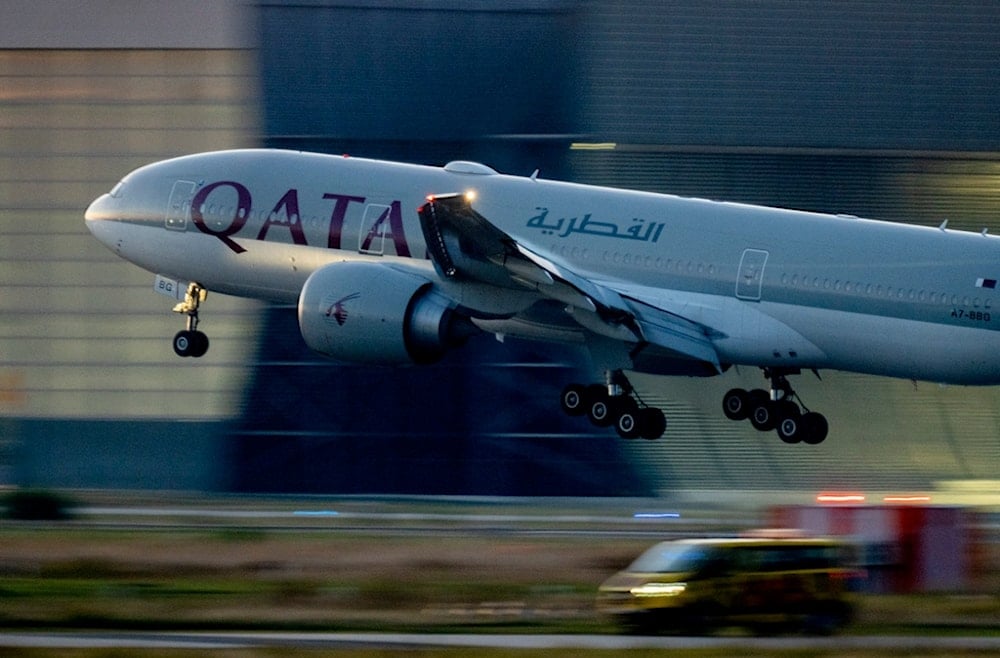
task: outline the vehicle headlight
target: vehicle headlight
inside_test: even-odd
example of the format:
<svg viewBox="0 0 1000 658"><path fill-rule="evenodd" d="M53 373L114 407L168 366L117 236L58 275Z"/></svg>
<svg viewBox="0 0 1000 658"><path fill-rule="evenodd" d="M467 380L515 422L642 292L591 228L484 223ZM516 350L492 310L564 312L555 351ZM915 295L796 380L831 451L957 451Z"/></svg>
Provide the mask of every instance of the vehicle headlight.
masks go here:
<svg viewBox="0 0 1000 658"><path fill-rule="evenodd" d="M642 585L631 588L630 592L633 596L640 597L668 597L680 595L686 590L686 583L647 583Z"/></svg>

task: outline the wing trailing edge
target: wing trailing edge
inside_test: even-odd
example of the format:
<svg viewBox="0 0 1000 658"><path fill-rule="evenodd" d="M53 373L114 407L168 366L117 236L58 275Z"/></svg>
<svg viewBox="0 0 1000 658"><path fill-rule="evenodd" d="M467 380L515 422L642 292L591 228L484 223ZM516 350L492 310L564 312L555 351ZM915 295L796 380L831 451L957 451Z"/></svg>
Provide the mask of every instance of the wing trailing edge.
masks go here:
<svg viewBox="0 0 1000 658"><path fill-rule="evenodd" d="M711 329L678 315L626 296L581 275L520 243L473 209L468 198L461 194L431 196L418 211L424 236L432 262L439 275L448 279L475 281L510 288L531 289L548 298L567 304L570 315L588 330L617 340L654 345L678 357L703 362L719 373L724 370L710 337Z"/></svg>

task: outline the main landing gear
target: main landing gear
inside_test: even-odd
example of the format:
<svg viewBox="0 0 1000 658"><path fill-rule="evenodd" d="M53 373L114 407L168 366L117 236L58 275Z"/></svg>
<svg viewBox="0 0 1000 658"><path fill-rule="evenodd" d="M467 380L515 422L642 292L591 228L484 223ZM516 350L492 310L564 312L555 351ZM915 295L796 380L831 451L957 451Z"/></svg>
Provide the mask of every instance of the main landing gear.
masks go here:
<svg viewBox="0 0 1000 658"><path fill-rule="evenodd" d="M754 428L760 431L775 431L783 442L791 444L803 442L812 445L822 443L828 435L828 423L823 415L810 411L803 405L787 380L787 376L800 373L797 369L765 369L763 374L770 380L770 391L735 389L728 391L723 398L723 411L731 421L749 419ZM562 392L561 405L564 412L571 416L587 416L594 425L600 427L614 426L620 436L627 439L637 438L656 439L662 436L667 425L663 412L647 405L639 398L628 380L620 370L608 371L606 385L592 385L570 384Z"/></svg>
<svg viewBox="0 0 1000 658"><path fill-rule="evenodd" d="M613 425L622 438L631 439L640 437L651 440L659 438L665 432L666 420L662 411L647 405L641 401L628 380L621 371L608 371L606 385L596 384L592 385L570 384L562 392L561 405L564 412L572 416L586 415L595 426L606 427Z"/></svg>
<svg viewBox="0 0 1000 658"><path fill-rule="evenodd" d="M173 338L173 349L178 356L185 357L201 357L207 352L209 345L208 337L202 332L197 329L199 321L198 312L200 305L207 297L207 290L193 282L188 285L184 301L174 307L172 311L187 315L186 329L179 332Z"/></svg>
<svg viewBox="0 0 1000 658"><path fill-rule="evenodd" d="M749 419L754 428L760 431L768 431L775 430L782 441L790 444L802 442L812 445L821 443L828 435L828 423L823 415L809 410L792 400L797 397L785 375L798 374L797 370L783 371L765 368L763 373L770 381L770 391L759 389L748 391L741 389L733 389L727 392L723 399L723 411L728 418L736 421Z"/></svg>

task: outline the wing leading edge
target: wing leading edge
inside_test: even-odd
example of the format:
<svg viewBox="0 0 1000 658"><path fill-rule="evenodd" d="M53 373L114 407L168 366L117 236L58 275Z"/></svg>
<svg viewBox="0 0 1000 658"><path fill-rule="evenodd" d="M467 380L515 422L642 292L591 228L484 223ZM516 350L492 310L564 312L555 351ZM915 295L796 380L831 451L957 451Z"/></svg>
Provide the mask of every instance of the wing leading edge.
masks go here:
<svg viewBox="0 0 1000 658"><path fill-rule="evenodd" d="M566 304L568 313L583 327L597 334L644 347L651 344L675 358L699 361L720 374L724 369L709 337L715 333L711 328L630 297L589 279L519 243L472 208L470 201L464 194L433 196L418 211L426 244L436 271L444 278L460 280L464 279L510 288L534 290L543 296Z"/></svg>

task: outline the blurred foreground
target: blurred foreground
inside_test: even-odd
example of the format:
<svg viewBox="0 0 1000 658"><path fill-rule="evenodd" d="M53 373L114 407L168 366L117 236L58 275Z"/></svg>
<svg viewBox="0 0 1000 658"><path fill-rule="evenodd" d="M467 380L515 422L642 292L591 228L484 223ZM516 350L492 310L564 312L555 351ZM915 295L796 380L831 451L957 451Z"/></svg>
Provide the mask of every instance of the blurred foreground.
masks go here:
<svg viewBox="0 0 1000 658"><path fill-rule="evenodd" d="M207 500L111 499L91 494L73 520L56 522L5 521L0 529L0 629L255 630L554 633L614 633L616 626L595 611L597 585L658 540L679 537L736 534L760 525L757 513L721 509L667 510L650 501L505 500L239 499ZM846 630L849 635L942 634L993 636L1000 634L1000 554L995 526L978 527L976 572L962 591L917 595L864 595L856 619ZM743 635L743 629L720 629L721 635Z"/></svg>

